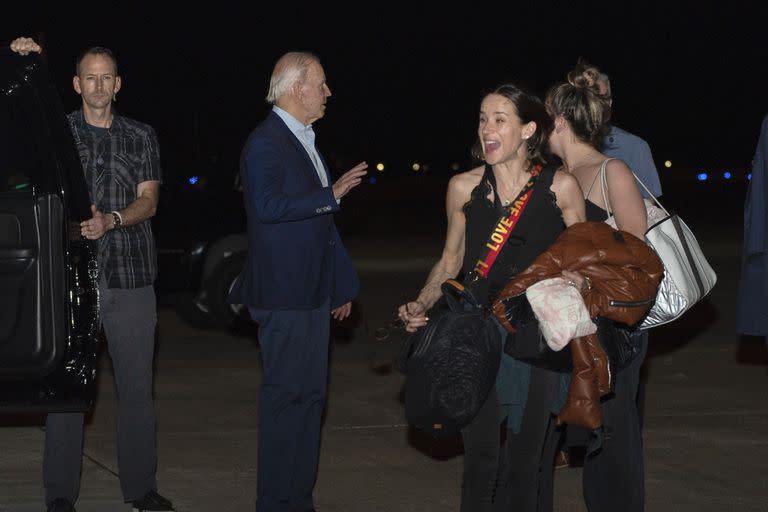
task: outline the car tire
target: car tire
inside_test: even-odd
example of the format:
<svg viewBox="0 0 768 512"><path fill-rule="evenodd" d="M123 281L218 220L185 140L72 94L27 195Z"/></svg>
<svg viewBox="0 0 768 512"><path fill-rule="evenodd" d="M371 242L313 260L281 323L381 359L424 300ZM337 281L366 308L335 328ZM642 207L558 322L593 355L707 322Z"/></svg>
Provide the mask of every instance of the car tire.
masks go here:
<svg viewBox="0 0 768 512"><path fill-rule="evenodd" d="M246 254L234 254L219 263L203 283L202 290L206 298L205 302L208 312L208 323L212 326L218 328L228 328L233 326L235 322L244 319L249 320L249 315L245 306L229 304L227 299L236 279L242 270L246 259Z"/></svg>
<svg viewBox="0 0 768 512"><path fill-rule="evenodd" d="M184 291L177 294L172 297L172 304L178 317L186 324L196 329L214 329L219 327L212 324L211 320L207 312L200 309L196 302L194 294L188 291Z"/></svg>

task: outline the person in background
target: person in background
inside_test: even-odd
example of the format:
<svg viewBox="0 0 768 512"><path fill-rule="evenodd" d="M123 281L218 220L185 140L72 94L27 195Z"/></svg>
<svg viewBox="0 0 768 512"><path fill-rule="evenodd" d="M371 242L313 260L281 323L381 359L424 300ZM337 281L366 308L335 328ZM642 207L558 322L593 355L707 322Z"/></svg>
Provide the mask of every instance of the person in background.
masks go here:
<svg viewBox="0 0 768 512"><path fill-rule="evenodd" d="M639 185L640 194L644 197L650 199L648 192L658 199L663 194L658 172L653 159L650 147L646 141L640 137L624 130L611 123L608 132L603 141L603 152L606 156L623 160L627 165L644 184L648 191ZM597 83L601 94L608 99L609 104L613 110L613 100L610 77L599 69ZM643 425L645 394L645 380L641 377L636 400L638 408L638 413L641 429ZM648 346L648 332L644 331L642 337L637 341Z"/></svg>
<svg viewBox="0 0 768 512"><path fill-rule="evenodd" d="M568 75L568 81L552 87L547 95L546 103L555 125L550 141L551 151L562 159L564 168L579 181L586 203L586 216L588 221L605 221L608 216L607 210L610 206L619 229L627 232L642 240L647 228L645 205L630 169L622 160L610 158L599 150L609 126L611 107L608 100L601 92L598 85L599 73L595 68L580 62ZM603 402L604 424L604 436L599 450L585 458L583 474L583 490L586 503L590 512L628 511L641 512L644 506L644 474L642 452L642 441L636 399L641 366L647 349L647 335L642 331L637 331L632 335L637 352L631 363L617 374L614 394ZM605 205L599 177L601 166L606 161L607 197L609 205ZM568 426L569 436L573 427Z"/></svg>
<svg viewBox="0 0 768 512"><path fill-rule="evenodd" d="M430 271L425 284L415 299L399 307L398 313L408 332L414 332L428 324L428 312L441 297L441 283L450 278L456 278L463 269L465 279L482 258L491 231L532 177L533 170L539 171L529 201L507 242L500 251L486 278L465 284L484 306L489 306L495 297L515 274L526 267L542 252L552 244L565 227L585 220L584 202L576 180L568 173L557 171L547 148L552 122L539 98L512 84L504 84L484 96L480 105L477 131L479 154L474 155L486 163L450 178L446 195L447 231L442 255ZM554 451L543 455L544 442L555 421L553 409L561 374L528 365L503 353L496 385L472 422L462 430L464 445L464 466L461 499L461 512L481 512L512 509L522 511L551 510ZM503 453L500 446L500 425L507 419L506 442ZM542 496L550 503L539 504Z"/></svg>
<svg viewBox="0 0 768 512"><path fill-rule="evenodd" d="M752 163L751 177L744 204L744 233L741 272L737 308L736 329L739 334L764 337L768 335L768 274L766 238L766 229L768 229L768 211L765 204L768 199L768 182L766 174L768 170L768 114L763 119L757 146Z"/></svg>
<svg viewBox="0 0 768 512"><path fill-rule="evenodd" d="M663 194L657 169L655 165L650 147L646 141L640 137L624 130L611 123L603 140L602 153L609 157L620 159L633 171L655 197L659 197ZM607 99L609 106L613 107L613 99L611 85L609 76L597 68L582 61L581 65L585 67L592 67L597 73L597 83L600 94ZM649 195L641 186L640 191L644 198Z"/></svg>
<svg viewBox="0 0 768 512"><path fill-rule="evenodd" d="M134 511L173 511L172 503L157 492L156 469L157 464L156 421L153 403L153 365L157 316L154 286L157 268L155 246L150 219L156 214L161 180L160 154L155 132L150 126L118 114L113 105L122 83L115 56L109 49L97 46L85 50L77 59L73 87L82 100L82 107L67 116L82 164L92 204L93 217L81 223L81 234L88 239L98 241L100 319L104 330L115 376L118 400L118 467L124 500L131 503ZM43 473L48 512L72 512L79 493L82 461L84 413L51 413L47 415ZM43 50L32 38L20 37L11 42L11 50L24 55Z"/></svg>
<svg viewBox="0 0 768 512"><path fill-rule="evenodd" d="M229 296L229 302L246 305L257 325L263 370L258 412L257 512L314 511L313 493L318 467L322 413L325 405L329 351L330 319L342 320L348 317L359 288L358 276L335 225L333 214L340 210L342 198L360 183L367 170L366 162L359 163L332 183L328 166L316 147L313 124L324 116L327 100L331 93L319 57L307 52L289 52L280 57L274 66L266 99L273 107L269 114L250 134L242 151L240 169L247 217L249 248L245 266Z"/></svg>

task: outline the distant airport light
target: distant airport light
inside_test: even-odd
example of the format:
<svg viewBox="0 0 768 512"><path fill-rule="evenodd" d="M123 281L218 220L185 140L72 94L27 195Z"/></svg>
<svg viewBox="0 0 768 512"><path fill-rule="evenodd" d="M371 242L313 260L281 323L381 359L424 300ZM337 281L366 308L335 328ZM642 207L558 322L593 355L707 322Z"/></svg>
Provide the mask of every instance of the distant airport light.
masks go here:
<svg viewBox="0 0 768 512"><path fill-rule="evenodd" d="M670 160L666 160L664 163L664 166L667 168L671 168L672 166L672 162Z"/></svg>
<svg viewBox="0 0 768 512"><path fill-rule="evenodd" d="M383 172L385 168L384 164L382 163L377 163L376 166L376 170L379 172Z"/></svg>
<svg viewBox="0 0 768 512"><path fill-rule="evenodd" d="M377 180L375 176L371 176L368 180L369 184L375 185L377 182Z"/></svg>
<svg viewBox="0 0 768 512"><path fill-rule="evenodd" d="M727 171L726 170L723 174L723 177L728 180L728 178L729 180L732 176L731 172Z"/></svg>
<svg viewBox="0 0 768 512"><path fill-rule="evenodd" d="M455 172L459 170L460 168L459 164L457 163L453 163L450 165L450 169Z"/></svg>
<svg viewBox="0 0 768 512"><path fill-rule="evenodd" d="M698 182L699 181L706 181L708 178L708 176L706 172L702 172L697 175Z"/></svg>
<svg viewBox="0 0 768 512"><path fill-rule="evenodd" d="M419 171L421 167L419 163L413 163L412 166L411 165L413 171Z"/></svg>
<svg viewBox="0 0 768 512"><path fill-rule="evenodd" d="M197 176L191 176L188 180L188 181L191 185L195 185L199 180L199 177Z"/></svg>
<svg viewBox="0 0 768 512"><path fill-rule="evenodd" d="M750 181L751 181L752 175L750 172L747 176L747 180Z"/></svg>

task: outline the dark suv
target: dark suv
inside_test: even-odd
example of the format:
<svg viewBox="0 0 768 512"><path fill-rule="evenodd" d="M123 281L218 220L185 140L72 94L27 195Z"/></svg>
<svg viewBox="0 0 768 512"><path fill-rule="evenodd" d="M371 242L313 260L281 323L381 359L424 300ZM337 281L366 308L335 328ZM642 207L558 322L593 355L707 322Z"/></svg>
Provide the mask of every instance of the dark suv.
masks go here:
<svg viewBox="0 0 768 512"><path fill-rule="evenodd" d="M62 106L44 61L37 56L23 57L0 49L0 412L85 411L91 407L95 395L96 359L98 348L98 270L93 243L81 237L79 223L90 216L88 195L82 169Z"/></svg>

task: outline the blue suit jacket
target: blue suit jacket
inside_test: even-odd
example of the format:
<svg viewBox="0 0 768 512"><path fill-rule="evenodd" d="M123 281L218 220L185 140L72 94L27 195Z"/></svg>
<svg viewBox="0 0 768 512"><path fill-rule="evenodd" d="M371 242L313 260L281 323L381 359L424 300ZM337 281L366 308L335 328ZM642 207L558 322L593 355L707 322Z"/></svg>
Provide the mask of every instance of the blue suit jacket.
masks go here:
<svg viewBox="0 0 768 512"><path fill-rule="evenodd" d="M339 208L331 187L323 187L311 159L301 143L277 114L271 113L250 135L242 152L240 166L247 220L249 248L247 261L229 296L229 303L242 304L258 309L289 310L306 310L318 308L329 297L332 309L356 298L359 288L359 279L334 223L333 215Z"/></svg>
<svg viewBox="0 0 768 512"><path fill-rule="evenodd" d="M768 114L763 120L759 139L753 161L752 174L744 206L744 231L741 276L738 297L736 327L738 333L760 336L768 336L768 247L766 247L766 229L768 229L768 210L765 205L768 198Z"/></svg>

